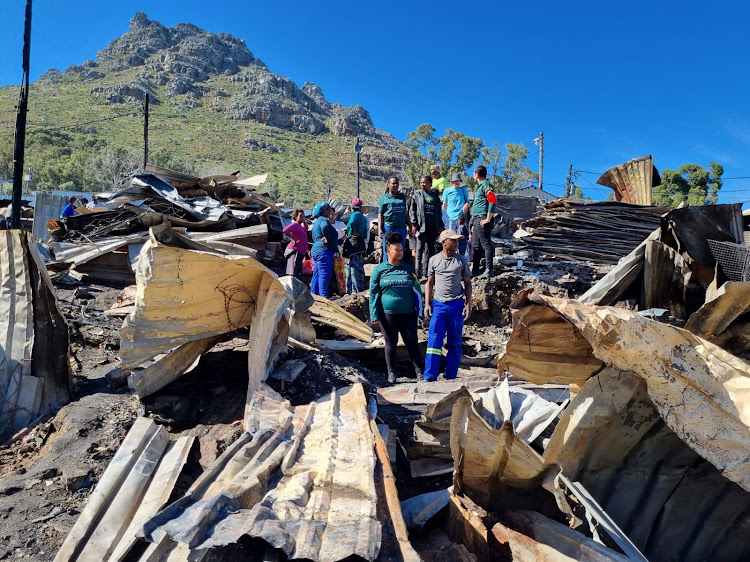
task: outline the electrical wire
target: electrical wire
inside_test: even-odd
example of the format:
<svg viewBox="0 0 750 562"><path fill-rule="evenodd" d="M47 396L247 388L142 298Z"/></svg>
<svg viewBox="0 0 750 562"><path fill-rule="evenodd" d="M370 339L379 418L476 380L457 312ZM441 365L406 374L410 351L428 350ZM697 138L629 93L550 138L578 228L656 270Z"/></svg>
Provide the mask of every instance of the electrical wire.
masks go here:
<svg viewBox="0 0 750 562"><path fill-rule="evenodd" d="M73 125L59 126L50 128L37 124L30 124L30 128L27 130L28 132L43 131L47 132L70 129L77 129L83 126L110 121L120 118L138 116L143 114L139 112L133 112L90 121L80 123Z"/></svg>

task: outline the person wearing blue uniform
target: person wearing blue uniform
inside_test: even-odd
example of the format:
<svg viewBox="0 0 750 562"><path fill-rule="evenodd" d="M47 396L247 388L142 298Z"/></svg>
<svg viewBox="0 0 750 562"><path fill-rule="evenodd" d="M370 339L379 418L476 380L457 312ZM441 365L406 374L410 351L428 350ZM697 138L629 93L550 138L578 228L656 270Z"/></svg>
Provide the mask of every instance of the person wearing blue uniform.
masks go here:
<svg viewBox="0 0 750 562"><path fill-rule="evenodd" d="M334 255L338 253L338 234L332 224L335 216L335 210L323 201L316 206L313 213L316 219L312 229L313 243L311 251L311 256L313 260L313 274L311 282L311 293L328 298L330 297L329 284L334 272Z"/></svg>
<svg viewBox="0 0 750 562"><path fill-rule="evenodd" d="M430 319L424 375L426 381L436 381L439 373L443 342L447 335L446 345L448 352L445 361L445 379L453 379L457 377L461 356L462 335L464 321L470 317L472 292L471 273L467 258L457 253L459 240L464 237L447 228L438 238L443 250L431 258L428 265L428 277L424 307L425 317Z"/></svg>

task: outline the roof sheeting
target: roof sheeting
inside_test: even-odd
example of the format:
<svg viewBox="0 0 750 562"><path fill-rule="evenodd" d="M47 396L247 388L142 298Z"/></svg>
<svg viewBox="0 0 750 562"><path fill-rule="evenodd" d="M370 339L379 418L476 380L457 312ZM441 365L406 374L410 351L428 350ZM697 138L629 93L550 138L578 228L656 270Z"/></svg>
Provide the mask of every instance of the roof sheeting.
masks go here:
<svg viewBox="0 0 750 562"><path fill-rule="evenodd" d="M633 159L609 170L600 176L596 183L614 189L615 201L644 205L652 205L652 188L662 183L659 174L653 163L653 156L650 155Z"/></svg>
<svg viewBox="0 0 750 562"><path fill-rule="evenodd" d="M668 426L696 452L719 469L725 476L750 492L750 368L750 364L685 330L650 320L631 311L612 307L597 307L570 300L547 297L525 290L520 293L513 304L514 333L523 327L527 338L512 337L499 364L499 370L507 368L516 376L541 384L550 380L580 383L580 378L572 379L555 363L534 356L533 349L557 335L549 332L547 326L568 322L580 345L573 346L572 360L580 362L578 358L589 353L591 358L618 370L635 373L645 381L650 398ZM562 362L567 360L563 351L560 355ZM592 369L589 376L594 374L600 369Z"/></svg>
<svg viewBox="0 0 750 562"><path fill-rule="evenodd" d="M85 507L55 558L55 562L98 560L119 561L124 559L136 541L136 530L160 508L167 502L194 441L194 437L182 437L170 443L169 433L148 418L138 418L107 468L90 497Z"/></svg>
<svg viewBox="0 0 750 562"><path fill-rule="evenodd" d="M30 236L19 230L7 230L0 233L0 433L7 429L21 429L41 414L62 406L70 400L68 384L68 327L58 308L58 302L43 260Z"/></svg>
<svg viewBox="0 0 750 562"><path fill-rule="evenodd" d="M295 408L263 384L254 397L246 425L254 432L246 432L196 481L186 495L154 517L144 528L146 539L157 543L167 538L195 550L217 547L235 542L245 535L262 538L292 559L339 560L355 555L371 561L377 557L381 540L381 526L376 516L377 498L374 476L375 460L373 435L369 424L364 392L360 383L337 391L308 405Z"/></svg>
<svg viewBox="0 0 750 562"><path fill-rule="evenodd" d="M750 541L746 532L750 522L750 494L726 478L688 446L665 424L650 398L646 382L634 374L607 368L586 382L563 414L544 453L545 460L560 464L565 475L583 485L650 561L746 560L750 554Z"/></svg>

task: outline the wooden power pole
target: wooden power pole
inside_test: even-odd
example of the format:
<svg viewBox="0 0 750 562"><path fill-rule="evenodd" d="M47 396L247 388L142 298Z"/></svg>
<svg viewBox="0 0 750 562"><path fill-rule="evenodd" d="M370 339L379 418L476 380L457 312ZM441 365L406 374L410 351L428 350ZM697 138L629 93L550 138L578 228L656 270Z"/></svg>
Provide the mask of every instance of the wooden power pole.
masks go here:
<svg viewBox="0 0 750 562"><path fill-rule="evenodd" d="M22 67L23 71L23 79L17 113L14 144L13 163L14 167L13 176L12 210L10 220L10 228L21 229L21 222L20 218L21 208L25 141L26 123L28 108L30 52L32 0L27 0L26 4L24 38Z"/></svg>
<svg viewBox="0 0 750 562"><path fill-rule="evenodd" d="M143 131L144 147L144 158L143 165L144 171L148 163L148 140L149 118L149 93L146 93L144 103L144 127Z"/></svg>
<svg viewBox="0 0 750 562"><path fill-rule="evenodd" d="M565 194L565 198L567 198L571 196L572 186L571 187L572 173L572 164L570 164L569 167L566 183Z"/></svg>
<svg viewBox="0 0 750 562"><path fill-rule="evenodd" d="M535 145L539 146L539 186L538 186L540 190L543 189L543 132L540 132L539 136L534 140Z"/></svg>

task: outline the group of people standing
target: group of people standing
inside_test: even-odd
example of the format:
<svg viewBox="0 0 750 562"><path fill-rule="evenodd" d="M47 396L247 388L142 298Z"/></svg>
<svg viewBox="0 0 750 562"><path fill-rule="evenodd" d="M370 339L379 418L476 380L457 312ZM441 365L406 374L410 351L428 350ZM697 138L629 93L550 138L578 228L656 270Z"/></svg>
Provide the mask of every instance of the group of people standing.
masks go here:
<svg viewBox="0 0 750 562"><path fill-rule="evenodd" d="M396 380L396 350L399 334L407 348L417 379L437 380L443 343L447 333L446 379L456 378L460 361L463 323L471 314L471 276L492 277L493 254L491 232L496 200L484 166L477 166L473 172L477 187L473 204L459 174L453 174L449 186L441 173L440 166L431 166L430 174L420 177L420 187L408 201L401 191L399 177L388 177L385 192L378 204L378 235L382 241L383 261L375 267L370 277L370 319L383 332L389 383ZM310 253L313 263L311 292L329 298L329 284L334 274L334 259L348 258L346 269L346 292L359 292L365 289L364 261L369 234L369 222L361 212L362 201L356 197L351 203L352 211L342 246L335 226L335 210L326 202L319 203L313 211L312 246ZM292 238L287 249L287 273L299 276L308 245L308 229L302 209L296 209L292 215L293 222L283 230ZM430 321L426 359L423 361L418 343L418 318L423 316ZM414 266L404 259L406 241L410 236L416 238ZM427 280L424 297L419 279ZM469 268L469 254L473 249L473 268ZM443 223L443 209L448 217L448 227ZM467 244L470 235L473 248ZM484 272L480 275L484 257Z"/></svg>

